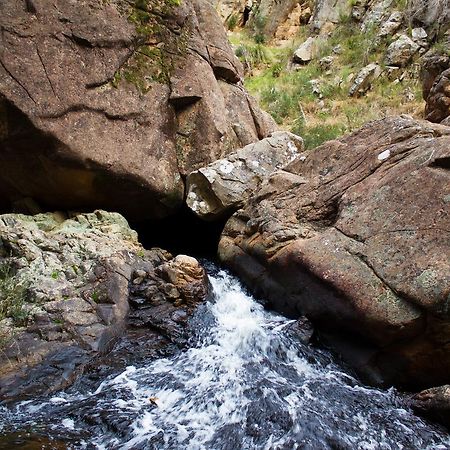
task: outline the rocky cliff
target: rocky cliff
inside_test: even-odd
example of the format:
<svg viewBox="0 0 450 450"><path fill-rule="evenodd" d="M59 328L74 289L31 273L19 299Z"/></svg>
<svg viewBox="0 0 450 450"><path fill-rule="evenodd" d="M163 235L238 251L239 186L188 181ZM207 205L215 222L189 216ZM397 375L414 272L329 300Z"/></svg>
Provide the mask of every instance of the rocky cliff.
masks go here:
<svg viewBox="0 0 450 450"><path fill-rule="evenodd" d="M208 2L200 0L182 2L158 0L129 2L122 0L104 2L93 0L81 3L73 1L28 0L15 2L2 2L0 6L0 140L0 209L8 210L13 205L19 210L37 210L36 203L44 208L106 208L123 212L133 218L160 218L176 211L183 199L184 189L182 177L188 172L237 148L264 137L274 128L273 121L260 110L242 87L242 68L232 51L217 15Z"/></svg>

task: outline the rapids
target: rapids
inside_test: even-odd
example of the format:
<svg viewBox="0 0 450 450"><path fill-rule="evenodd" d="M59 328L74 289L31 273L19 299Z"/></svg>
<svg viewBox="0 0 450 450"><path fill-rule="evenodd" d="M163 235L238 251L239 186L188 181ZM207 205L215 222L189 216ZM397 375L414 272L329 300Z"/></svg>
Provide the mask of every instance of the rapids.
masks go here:
<svg viewBox="0 0 450 450"><path fill-rule="evenodd" d="M302 343L291 330L292 321L267 311L244 290L236 278L225 272L212 268L210 276L215 299L199 311L195 320L195 335L190 347L170 357L150 361L140 366L129 366L121 373L108 377L92 390L68 390L50 398L38 398L0 409L0 435L10 436L10 444L18 436L28 433L45 436L51 441L38 448L227 450L252 449L450 449L450 437L444 430L416 416L408 407L407 399L393 389L384 391L364 386L335 363L327 352Z"/></svg>

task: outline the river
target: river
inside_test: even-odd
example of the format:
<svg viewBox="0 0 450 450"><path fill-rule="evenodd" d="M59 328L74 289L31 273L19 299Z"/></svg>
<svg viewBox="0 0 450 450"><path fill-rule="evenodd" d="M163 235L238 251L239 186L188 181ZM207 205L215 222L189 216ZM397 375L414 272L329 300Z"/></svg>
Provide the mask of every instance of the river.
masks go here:
<svg viewBox="0 0 450 450"><path fill-rule="evenodd" d="M215 298L203 308L191 346L167 358L151 360L139 366L129 366L121 373L109 376L93 389L70 389L48 398L38 398L0 409L0 448L21 448L140 449L236 450L241 449L450 449L450 438L447 432L415 415L408 406L407 398L392 389L385 391L367 387L343 370L326 351L302 343L292 330L293 321L266 310L243 289L238 280L225 271L213 269L210 275Z"/></svg>

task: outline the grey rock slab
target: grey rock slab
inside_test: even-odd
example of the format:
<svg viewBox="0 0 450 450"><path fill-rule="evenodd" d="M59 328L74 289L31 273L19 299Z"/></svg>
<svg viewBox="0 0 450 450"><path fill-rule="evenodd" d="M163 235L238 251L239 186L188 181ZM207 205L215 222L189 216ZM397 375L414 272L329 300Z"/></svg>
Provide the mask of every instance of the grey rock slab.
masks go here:
<svg viewBox="0 0 450 450"><path fill-rule="evenodd" d="M276 171L282 169L299 157L304 147L302 138L291 133L285 132L275 132L271 136L256 143L248 145L234 153L207 166L193 172L187 177L187 197L186 202L189 208L199 217L206 220L214 220L238 208L258 187L263 179L269 176Z"/></svg>

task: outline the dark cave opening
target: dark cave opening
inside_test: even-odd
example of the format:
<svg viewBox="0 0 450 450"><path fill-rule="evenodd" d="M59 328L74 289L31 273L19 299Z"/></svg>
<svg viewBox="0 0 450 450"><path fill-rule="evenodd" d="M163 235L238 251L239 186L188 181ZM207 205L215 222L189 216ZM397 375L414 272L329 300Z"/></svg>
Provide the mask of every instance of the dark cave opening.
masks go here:
<svg viewBox="0 0 450 450"><path fill-rule="evenodd" d="M218 245L222 231L228 218L226 217L219 221L209 222L200 219L185 205L175 214L162 220L154 221L148 221L130 222L130 226L139 233L139 242L146 248L159 247L168 251L174 254L186 254L192 257L213 259L216 257Z"/></svg>
<svg viewBox="0 0 450 450"><path fill-rule="evenodd" d="M251 6L245 6L245 7L242 14L242 26L245 26L247 23L250 17L251 12L252 10Z"/></svg>

